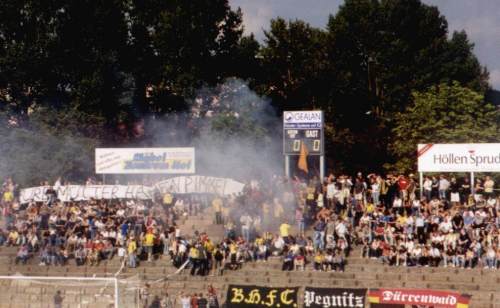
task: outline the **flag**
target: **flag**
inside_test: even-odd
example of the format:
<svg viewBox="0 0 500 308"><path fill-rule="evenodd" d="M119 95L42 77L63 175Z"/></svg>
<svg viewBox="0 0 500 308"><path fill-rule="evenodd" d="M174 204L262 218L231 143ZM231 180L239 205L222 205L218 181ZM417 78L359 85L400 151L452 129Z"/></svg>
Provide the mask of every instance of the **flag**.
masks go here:
<svg viewBox="0 0 500 308"><path fill-rule="evenodd" d="M298 169L302 170L306 173L308 173L308 168L307 161L308 151L306 146L304 142L301 142L300 157L299 155L298 165Z"/></svg>

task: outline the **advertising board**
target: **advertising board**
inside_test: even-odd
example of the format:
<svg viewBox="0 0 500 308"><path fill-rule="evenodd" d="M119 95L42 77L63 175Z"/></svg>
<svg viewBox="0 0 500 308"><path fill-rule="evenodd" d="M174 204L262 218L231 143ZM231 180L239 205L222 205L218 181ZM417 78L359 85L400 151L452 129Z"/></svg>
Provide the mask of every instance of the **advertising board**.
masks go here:
<svg viewBox="0 0 500 308"><path fill-rule="evenodd" d="M285 111L283 115L283 133L284 145L283 147L285 155L299 155L302 144L306 146L309 155L321 155L324 153L323 126L324 120L322 111Z"/></svg>
<svg viewBox="0 0 500 308"><path fill-rule="evenodd" d="M418 163L418 172L500 172L500 143L480 143L478 144L419 144L417 149Z"/></svg>
<svg viewBox="0 0 500 308"><path fill-rule="evenodd" d="M368 292L368 298L370 303L393 305L392 304L406 305L431 307L450 308L467 308L471 298L469 295L446 291L421 289L396 289L383 288L379 289L370 289Z"/></svg>
<svg viewBox="0 0 500 308"><path fill-rule="evenodd" d="M96 174L191 174L195 173L195 152L194 148L95 148L95 166Z"/></svg>
<svg viewBox="0 0 500 308"><path fill-rule="evenodd" d="M229 285L227 295L226 308L266 308L270 307L291 308L298 308L298 288L276 288L251 285Z"/></svg>
<svg viewBox="0 0 500 308"><path fill-rule="evenodd" d="M318 288L306 287L304 295L304 307L309 308L328 308L332 307L359 308L365 307L366 289L329 288Z"/></svg>

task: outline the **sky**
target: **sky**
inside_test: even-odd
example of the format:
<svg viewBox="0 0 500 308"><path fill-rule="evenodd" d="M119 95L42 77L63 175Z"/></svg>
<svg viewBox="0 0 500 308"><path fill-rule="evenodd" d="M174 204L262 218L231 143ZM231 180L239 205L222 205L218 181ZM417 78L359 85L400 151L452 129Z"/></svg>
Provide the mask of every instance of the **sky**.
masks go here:
<svg viewBox="0 0 500 308"><path fill-rule="evenodd" d="M465 30L471 42L475 44L474 51L482 65L486 66L490 73L490 82L495 89L500 89L500 0L421 0L427 4L437 6L442 14L446 17L450 32ZM243 16L246 33L254 33L259 41L264 37L263 30L268 29L270 19L280 16L286 19L301 19L316 27L324 28L327 23L329 14L335 14L343 0L229 0L232 8L241 7Z"/></svg>

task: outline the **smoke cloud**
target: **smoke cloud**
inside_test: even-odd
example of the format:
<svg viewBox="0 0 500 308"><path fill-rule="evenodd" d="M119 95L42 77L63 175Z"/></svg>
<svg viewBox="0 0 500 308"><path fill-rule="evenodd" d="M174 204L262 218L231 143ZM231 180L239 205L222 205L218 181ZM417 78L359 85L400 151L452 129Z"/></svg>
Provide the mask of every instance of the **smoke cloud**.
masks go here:
<svg viewBox="0 0 500 308"><path fill-rule="evenodd" d="M238 79L230 79L213 88L204 87L197 92L194 99L188 101L189 110L184 113L179 113L161 118L150 118L145 120L145 142L148 146L159 147L190 146L194 147L196 152L196 174L227 177L242 181L264 178L283 173L283 164L281 130L281 121L272 107L269 100L259 96L249 88L246 83Z"/></svg>
<svg viewBox="0 0 500 308"><path fill-rule="evenodd" d="M253 179L267 179L276 174L283 175L283 158L282 154L281 121L268 100L252 91L244 81L237 79L229 79L214 87L205 87L196 92L194 98L186 102L188 107L185 112L171 113L164 116L152 115L143 117L133 128L134 137L119 145L125 147L194 147L196 152L196 174L231 178L245 183ZM95 177L100 180L94 173L94 147L116 147L101 137L107 133L103 132L94 137L85 137L84 133L79 134L79 119L60 119L61 114L53 114L48 110L37 108L26 123L16 123L7 118L6 113L0 115L2 126L0 130L0 175L4 178L11 176L24 187L38 184L47 179L51 184L59 177L77 183L84 183L87 177ZM106 176L106 183L118 182L122 184L129 182L151 184L168 176L163 175L147 176L120 176ZM68 128L63 127L68 123L74 123Z"/></svg>

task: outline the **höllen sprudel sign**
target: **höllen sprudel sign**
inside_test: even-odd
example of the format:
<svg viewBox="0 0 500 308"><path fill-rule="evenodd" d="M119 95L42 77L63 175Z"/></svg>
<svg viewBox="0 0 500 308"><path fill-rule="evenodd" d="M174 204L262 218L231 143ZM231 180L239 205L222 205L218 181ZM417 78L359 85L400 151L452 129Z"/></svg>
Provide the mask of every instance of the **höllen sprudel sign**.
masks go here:
<svg viewBox="0 0 500 308"><path fill-rule="evenodd" d="M500 143L480 143L478 144L419 144L417 149L418 161L418 172L500 172Z"/></svg>

